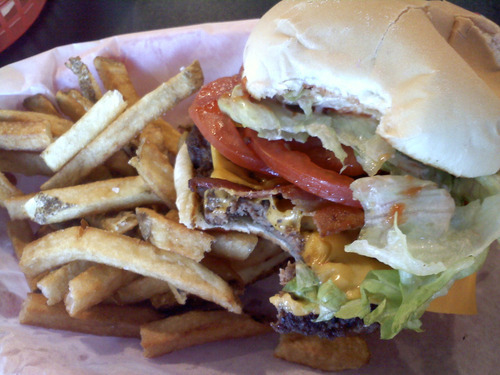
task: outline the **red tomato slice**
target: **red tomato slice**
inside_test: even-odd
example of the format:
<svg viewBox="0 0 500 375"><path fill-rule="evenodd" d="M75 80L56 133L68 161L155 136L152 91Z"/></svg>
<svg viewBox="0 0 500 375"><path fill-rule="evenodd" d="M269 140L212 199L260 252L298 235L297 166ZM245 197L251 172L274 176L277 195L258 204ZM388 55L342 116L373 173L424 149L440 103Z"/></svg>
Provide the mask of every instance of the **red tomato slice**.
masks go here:
<svg viewBox="0 0 500 375"><path fill-rule="evenodd" d="M306 142L303 143L295 141L289 142L289 149L296 151L300 151L307 154L314 163L323 168L339 172L342 170L342 175L353 176L361 176L365 173L361 165L357 161L353 149L347 146L343 146L344 151L348 154L344 162L344 166L342 163L335 155L332 151L328 150L323 147L320 139L316 137L309 137Z"/></svg>
<svg viewBox="0 0 500 375"><path fill-rule="evenodd" d="M288 149L284 141L271 141L258 137L256 132L249 129L245 129L244 134L250 141L250 145L260 158L283 178L308 192L333 202L355 207L361 207L360 203L353 198L350 185L354 180L347 176L341 175L334 171L325 169L315 164L311 160L305 153Z"/></svg>
<svg viewBox="0 0 500 375"><path fill-rule="evenodd" d="M236 164L247 169L254 171L272 175L278 175L266 165L244 141L233 121L226 115L220 111L217 101L222 95L231 91L242 80L238 74L233 76L221 78L202 87L189 109L189 114L192 119L204 137L224 156Z"/></svg>

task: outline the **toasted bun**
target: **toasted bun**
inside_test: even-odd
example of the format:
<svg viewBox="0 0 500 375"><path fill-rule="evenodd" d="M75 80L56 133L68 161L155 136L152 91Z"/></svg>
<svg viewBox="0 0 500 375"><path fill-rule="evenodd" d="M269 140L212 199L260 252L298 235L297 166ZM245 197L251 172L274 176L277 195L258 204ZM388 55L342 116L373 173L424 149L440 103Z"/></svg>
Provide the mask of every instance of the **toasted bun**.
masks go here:
<svg viewBox="0 0 500 375"><path fill-rule="evenodd" d="M272 97L290 98L305 88L311 88L315 104L350 112L369 114L381 120L376 131L396 149L426 164L437 167L457 176L472 177L495 174L500 168L500 27L483 17L446 2L411 0L340 0L336 1L283 1L270 10L259 22L249 38L244 55L244 74L247 90L257 99Z"/></svg>

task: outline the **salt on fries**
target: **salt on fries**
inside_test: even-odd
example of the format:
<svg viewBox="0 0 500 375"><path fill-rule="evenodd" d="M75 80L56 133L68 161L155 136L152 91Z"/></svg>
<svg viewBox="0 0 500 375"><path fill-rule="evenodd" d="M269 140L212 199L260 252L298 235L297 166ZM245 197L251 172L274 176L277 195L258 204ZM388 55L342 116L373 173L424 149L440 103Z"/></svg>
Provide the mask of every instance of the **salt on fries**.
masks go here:
<svg viewBox="0 0 500 375"><path fill-rule="evenodd" d="M172 165L178 151L181 135L177 129L161 118L162 114L198 90L203 82L203 74L197 61L143 97L138 95L124 63L99 55L93 62L105 92L80 57L71 58L67 65L77 76L79 88L56 92L53 104L50 98L39 94L25 98L22 104L26 110L0 110L0 206L6 207L11 220L7 225L8 234L32 293L28 294L20 314L20 323L94 334L141 338L145 356L150 357L186 347L212 341L261 334L271 329L243 314L238 295L244 286L270 269L284 253L276 254L273 249L264 251L256 236L231 233L210 233L188 228L179 223ZM24 195L2 172L49 176L40 191Z"/></svg>

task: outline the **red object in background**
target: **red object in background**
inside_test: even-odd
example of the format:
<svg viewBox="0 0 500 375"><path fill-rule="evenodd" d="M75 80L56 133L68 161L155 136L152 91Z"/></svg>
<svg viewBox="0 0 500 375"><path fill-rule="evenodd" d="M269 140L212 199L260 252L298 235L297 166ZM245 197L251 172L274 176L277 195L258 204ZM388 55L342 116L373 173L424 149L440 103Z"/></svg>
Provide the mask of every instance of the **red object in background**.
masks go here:
<svg viewBox="0 0 500 375"><path fill-rule="evenodd" d="M20 37L33 23L39 15L47 0L0 0L0 53L4 50Z"/></svg>

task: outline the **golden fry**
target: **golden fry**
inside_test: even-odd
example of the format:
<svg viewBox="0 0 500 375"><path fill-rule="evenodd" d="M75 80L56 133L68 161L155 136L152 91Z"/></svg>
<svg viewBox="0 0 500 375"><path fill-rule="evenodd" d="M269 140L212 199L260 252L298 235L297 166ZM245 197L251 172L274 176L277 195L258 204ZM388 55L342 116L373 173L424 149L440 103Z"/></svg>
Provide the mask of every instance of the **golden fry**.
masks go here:
<svg viewBox="0 0 500 375"><path fill-rule="evenodd" d="M211 251L211 244L213 241L213 237L201 231L187 228L181 224L168 219L164 216L150 209L144 208L136 208L136 215L143 238L157 247L168 251L172 251L188 257L196 261L200 261L203 257L205 253Z"/></svg>
<svg viewBox="0 0 500 375"><path fill-rule="evenodd" d="M189 96L201 87L203 80L203 74L197 61L177 75L142 98L124 112L98 136L50 179L42 185L42 189L46 189L73 185L89 174L93 168L100 164L128 143L146 124L174 106L181 100Z"/></svg>
<svg viewBox="0 0 500 375"><path fill-rule="evenodd" d="M161 201L144 182L140 176L135 176L99 181L87 184L43 191L31 196L26 202L24 207L27 217L40 224L55 223L113 210L119 210L142 205L161 203ZM12 199L5 201L9 214L19 213L13 210Z"/></svg>
<svg viewBox="0 0 500 375"><path fill-rule="evenodd" d="M169 284L162 280L149 277L141 277L126 285L117 290L113 298L118 303L123 304L127 304L141 302L151 298L152 297L159 294L171 292Z"/></svg>
<svg viewBox="0 0 500 375"><path fill-rule="evenodd" d="M108 91L90 110L67 131L46 148L41 154L42 158L49 167L54 171L58 170L91 141L107 126L125 109L126 104L121 95L118 91Z"/></svg>
<svg viewBox="0 0 500 375"><path fill-rule="evenodd" d="M0 121L0 148L5 150L36 151L41 151L51 144L52 140L52 135L48 121L43 120L41 121L28 122L14 121Z"/></svg>
<svg viewBox="0 0 500 375"><path fill-rule="evenodd" d="M111 305L97 305L88 310L81 313L76 317L70 317L66 311L63 302L53 306L47 306L45 297L40 294L29 293L24 302L19 317L20 323L48 328L65 330L103 336L132 337L140 337L140 326L149 322L161 319L162 315L157 311L146 305L129 305L125 306Z"/></svg>
<svg viewBox="0 0 500 375"><path fill-rule="evenodd" d="M31 96L26 97L23 101L23 106L26 110L36 112L43 113L51 115L60 117L60 114L54 105L45 95L41 94L36 94Z"/></svg>
<svg viewBox="0 0 500 375"><path fill-rule="evenodd" d="M153 143L147 141L141 143L137 151L137 156L131 159L130 164L135 167L139 175L148 183L151 188L163 201L169 208L175 208L176 195L175 191L173 175L173 168L167 155L161 152L159 148Z"/></svg>
<svg viewBox="0 0 500 375"><path fill-rule="evenodd" d="M46 121L50 124L50 128L51 132L54 137L58 137L66 131L72 126L73 122L63 118L56 116L43 113L34 112L28 111L6 110L0 109L0 121L13 122L40 122Z"/></svg>
<svg viewBox="0 0 500 375"><path fill-rule="evenodd" d="M74 90L64 91L59 90L56 94L56 101L62 113L69 117L73 121L75 122L85 115L86 112L92 107L93 103L86 98L78 91L73 89Z"/></svg>
<svg viewBox="0 0 500 375"><path fill-rule="evenodd" d="M20 260L20 267L29 278L53 268L74 260L86 260L128 270L142 275L160 279L166 281L176 288L180 289L220 305L233 312L241 313L241 306L230 287L224 280L214 273L191 259L175 253L161 250L146 242L122 235L93 228L73 227L51 233L27 245Z"/></svg>
<svg viewBox="0 0 500 375"><path fill-rule="evenodd" d="M44 162L39 153L20 151L0 150L0 170L4 172L20 173L29 176L38 175L49 176L53 174L53 173Z"/></svg>
<svg viewBox="0 0 500 375"><path fill-rule="evenodd" d="M82 261L74 261L64 265L61 267L51 272L37 282L37 287L47 299L47 305L53 305L62 302L69 290L69 282L78 275L86 270L94 264L92 262Z"/></svg>
<svg viewBox="0 0 500 375"><path fill-rule="evenodd" d="M18 196L23 194L16 186L12 184L6 176L1 172L0 173L0 206L4 208L4 203L3 203L6 199L11 197L14 196Z"/></svg>
<svg viewBox="0 0 500 375"><path fill-rule="evenodd" d="M114 294L117 289L131 282L139 276L137 274L118 268L112 267L102 264L97 264L88 268L69 281L68 292L65 297L64 302L67 310L70 316L75 316L81 312L86 310L93 306L98 304Z"/></svg>
<svg viewBox="0 0 500 375"><path fill-rule="evenodd" d="M78 78L80 88L84 96L92 102L97 102L102 96L101 90L98 84L93 75L89 70L86 64L81 61L80 57L73 57L65 64Z"/></svg>
<svg viewBox="0 0 500 375"><path fill-rule="evenodd" d="M150 358L155 357L188 347L221 340L249 337L269 332L272 330L268 325L260 323L254 320L250 316L243 314L236 314L225 311L191 311L186 313L170 317L157 321L146 324L141 327L141 345L144 350L144 356Z"/></svg>

